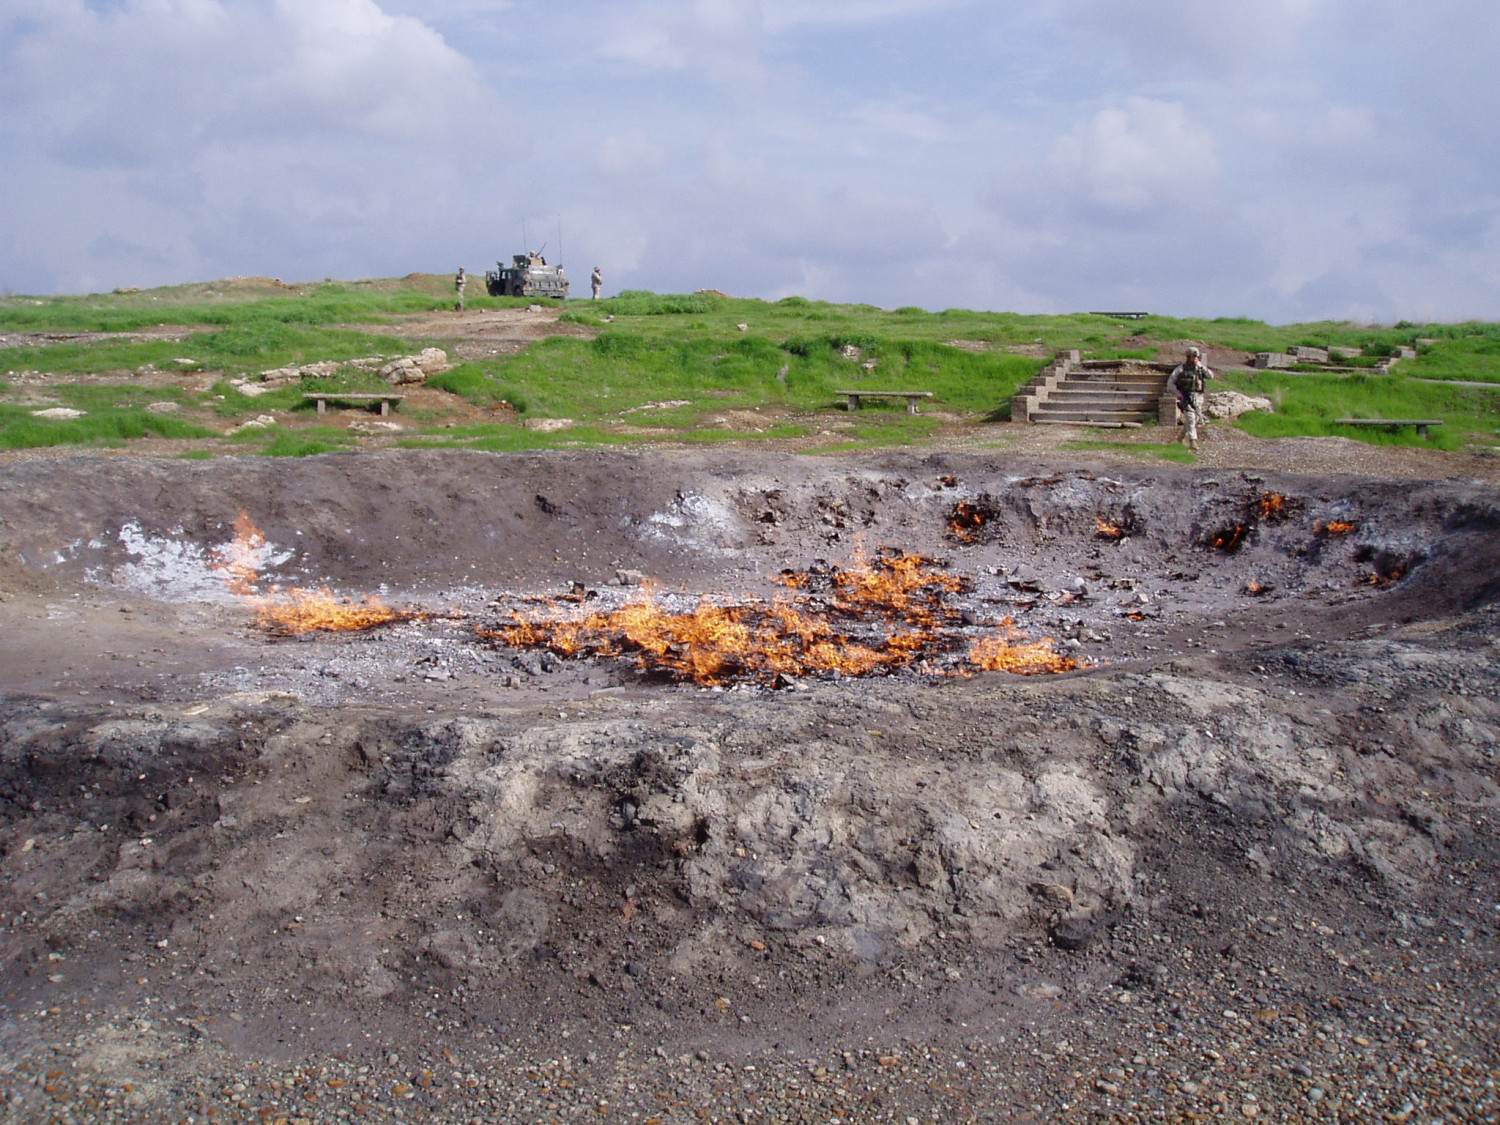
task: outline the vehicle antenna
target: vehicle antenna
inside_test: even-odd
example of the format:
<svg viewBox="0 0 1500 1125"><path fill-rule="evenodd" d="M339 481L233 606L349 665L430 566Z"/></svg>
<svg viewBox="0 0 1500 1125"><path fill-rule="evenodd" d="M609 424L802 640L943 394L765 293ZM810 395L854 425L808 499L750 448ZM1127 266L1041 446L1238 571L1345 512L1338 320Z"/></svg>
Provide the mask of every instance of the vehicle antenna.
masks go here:
<svg viewBox="0 0 1500 1125"><path fill-rule="evenodd" d="M523 216L522 223L523 236L522 240L523 250L526 250L529 254L529 243L526 231L526 223Z"/></svg>
<svg viewBox="0 0 1500 1125"><path fill-rule="evenodd" d="M557 257L558 264L560 267L563 263L563 241L560 214L560 212L557 217L557 222L559 245Z"/></svg>

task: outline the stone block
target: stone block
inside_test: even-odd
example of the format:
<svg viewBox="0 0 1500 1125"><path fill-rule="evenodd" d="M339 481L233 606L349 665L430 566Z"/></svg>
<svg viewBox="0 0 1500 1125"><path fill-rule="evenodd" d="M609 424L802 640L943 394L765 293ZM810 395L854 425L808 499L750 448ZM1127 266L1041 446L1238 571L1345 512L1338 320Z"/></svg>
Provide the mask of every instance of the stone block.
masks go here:
<svg viewBox="0 0 1500 1125"><path fill-rule="evenodd" d="M1258 369L1285 369L1291 367L1294 361L1293 356L1283 353L1264 352L1256 354L1252 365Z"/></svg>

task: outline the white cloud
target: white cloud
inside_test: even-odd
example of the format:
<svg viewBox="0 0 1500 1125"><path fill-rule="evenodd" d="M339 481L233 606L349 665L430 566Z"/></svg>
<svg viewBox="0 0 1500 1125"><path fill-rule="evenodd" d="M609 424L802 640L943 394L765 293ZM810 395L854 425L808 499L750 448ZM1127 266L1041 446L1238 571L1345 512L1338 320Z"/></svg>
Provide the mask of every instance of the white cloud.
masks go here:
<svg viewBox="0 0 1500 1125"><path fill-rule="evenodd" d="M929 113L903 105L891 103L868 103L854 110L854 118L875 130L879 134L917 142L932 143L952 140L955 136L954 130L941 120Z"/></svg>
<svg viewBox="0 0 1500 1125"><path fill-rule="evenodd" d="M1327 10L1348 0L1058 0L1062 12L1080 32L1097 35L1126 49L1137 63L1147 64L1159 78L1178 72L1194 74L1252 70L1287 54L1301 55L1307 46L1306 30Z"/></svg>
<svg viewBox="0 0 1500 1125"><path fill-rule="evenodd" d="M386 275L483 263L516 252L522 222L550 234L560 215L573 265L603 265L611 287L705 288L768 296L794 293L883 304L1068 309L1118 303L1175 312L1301 318L1356 310L1392 319L1433 307L1450 315L1500 315L1499 85L1491 76L1500 36L1489 0L1036 0L1026 5L968 0L571 0L567 5L454 0L0 0L0 288L51 291L264 272L289 278Z"/></svg>
<svg viewBox="0 0 1500 1125"><path fill-rule="evenodd" d="M1077 193L1091 204L1114 212L1138 212L1163 205L1189 203L1211 191L1220 171L1214 139L1207 129L1193 121L1183 105L1132 96L1123 105L1104 109L1060 139L1054 146L1047 161L1054 191L1064 196Z"/></svg>
<svg viewBox="0 0 1500 1125"><path fill-rule="evenodd" d="M101 276L135 284L183 279L230 263L282 258L319 277L351 258L352 231L392 223L381 236L385 249L399 245L427 223L405 218L447 195L466 147L487 161L502 133L471 136L474 120L492 121L503 131L508 118L470 62L418 19L388 15L372 0L128 0L100 8L73 0L46 0L20 20L10 16L0 65L0 148L26 177L6 184L20 226L5 243L8 259L51 262L51 284L70 287ZM59 182L108 205L59 206ZM151 246L137 273L119 276L130 245Z"/></svg>
<svg viewBox="0 0 1500 1125"><path fill-rule="evenodd" d="M766 78L761 56L765 25L758 0L648 0L616 9L600 48L602 56L646 70L701 70L710 79L732 85L757 85Z"/></svg>
<svg viewBox="0 0 1500 1125"><path fill-rule="evenodd" d="M603 138L597 149L596 161L599 171L610 177L621 178L661 172L667 163L668 153L664 147L650 139L642 130L637 128Z"/></svg>
<svg viewBox="0 0 1500 1125"><path fill-rule="evenodd" d="M762 0L766 26L771 31L777 33L808 26L846 26L933 15L943 11L974 4L977 0L837 0Z"/></svg>

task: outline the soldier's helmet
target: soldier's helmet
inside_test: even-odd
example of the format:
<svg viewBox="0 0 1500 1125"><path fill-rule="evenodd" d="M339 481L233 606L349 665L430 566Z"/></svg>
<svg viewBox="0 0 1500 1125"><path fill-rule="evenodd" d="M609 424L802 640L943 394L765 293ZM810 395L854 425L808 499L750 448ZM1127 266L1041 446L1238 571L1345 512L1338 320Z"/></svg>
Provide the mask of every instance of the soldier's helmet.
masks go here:
<svg viewBox="0 0 1500 1125"><path fill-rule="evenodd" d="M1199 348L1195 346L1191 346L1186 349L1186 355L1189 357L1201 357L1201 352Z"/></svg>

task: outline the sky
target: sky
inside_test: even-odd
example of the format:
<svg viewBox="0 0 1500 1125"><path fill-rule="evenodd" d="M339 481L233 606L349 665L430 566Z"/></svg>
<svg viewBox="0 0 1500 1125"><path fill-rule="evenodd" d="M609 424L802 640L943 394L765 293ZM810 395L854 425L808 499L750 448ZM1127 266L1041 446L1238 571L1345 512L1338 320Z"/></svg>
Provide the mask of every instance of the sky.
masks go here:
<svg viewBox="0 0 1500 1125"><path fill-rule="evenodd" d="M295 281L481 271L527 248L565 265L580 295L597 264L609 292L718 290L738 296L1043 313L1119 310L1288 322L1500 319L1500 8L1493 0L360 0L0 0L0 293L83 293L260 274Z"/></svg>

